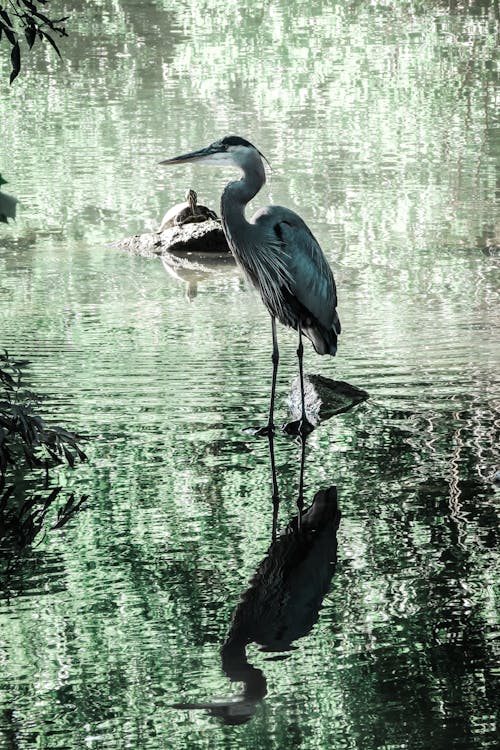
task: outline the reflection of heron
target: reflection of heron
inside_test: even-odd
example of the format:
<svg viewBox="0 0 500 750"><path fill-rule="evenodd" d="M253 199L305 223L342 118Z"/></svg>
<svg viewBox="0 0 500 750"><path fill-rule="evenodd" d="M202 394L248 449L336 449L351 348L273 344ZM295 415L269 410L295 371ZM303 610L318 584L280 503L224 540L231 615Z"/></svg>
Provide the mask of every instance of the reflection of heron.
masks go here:
<svg viewBox="0 0 500 750"><path fill-rule="evenodd" d="M337 557L337 531L341 515L338 509L336 488L333 486L317 492L310 507L291 521L283 532L272 542L264 559L258 567L247 590L242 596L234 612L229 632L221 651L222 668L231 681L243 683L243 694L204 702L174 704L179 709L206 709L227 724L239 724L250 720L267 691L266 679L262 671L248 662L246 651L249 644L256 643L266 652L277 652L282 654L294 649L293 642L309 633L318 619L320 607L329 588Z"/></svg>
<svg viewBox="0 0 500 750"><path fill-rule="evenodd" d="M161 232L168 228L175 226L179 226L190 223L201 222L211 219L218 220L217 214L206 206L197 204L197 194L194 190L190 189L186 193L185 202L175 205L167 211L162 220L158 231Z"/></svg>
<svg viewBox="0 0 500 750"><path fill-rule="evenodd" d="M239 641L247 643L254 642L262 646L265 651L281 652L290 650L292 642L308 634L317 620L322 601L328 590L335 568L337 549L336 533L340 522L340 513L337 506L337 491L335 485L315 493L313 503L299 516L294 517L285 529L270 546L266 557L258 567L248 590L243 596L234 614L230 632L225 645Z"/></svg>
<svg viewBox="0 0 500 750"><path fill-rule="evenodd" d="M310 339L319 354L335 354L341 326L336 310L337 301L334 277L321 248L303 220L291 210L276 205L261 209L248 222L245 217L245 207L265 183L265 171L261 153L249 142L237 136L228 136L203 149L166 160L160 164L176 164L194 161L233 165L244 173L240 180L231 182L226 186L221 199L222 224L228 242L236 259L250 281L258 290L271 316L273 348L273 374L268 425L259 432L264 435L274 429L273 420L274 398L279 355L275 323L276 317L283 324L297 329L299 334L298 357L302 396L302 417L293 427L301 435L313 429L306 418L304 403L302 358L303 354L302 332Z"/></svg>

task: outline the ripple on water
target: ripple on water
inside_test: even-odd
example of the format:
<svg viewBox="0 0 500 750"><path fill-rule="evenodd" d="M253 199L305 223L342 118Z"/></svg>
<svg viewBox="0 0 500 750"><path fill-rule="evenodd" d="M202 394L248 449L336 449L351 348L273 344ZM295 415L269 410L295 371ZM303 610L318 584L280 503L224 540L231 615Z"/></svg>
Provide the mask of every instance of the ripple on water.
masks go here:
<svg viewBox="0 0 500 750"><path fill-rule="evenodd" d="M500 385L498 375L498 258L480 249L495 236L495 151L489 148L494 101L490 94L496 18L486 4L412 11L407 4L319 3L308 17L291 2L239 9L236 25L225 4L152 4L121 0L119 12L95 3L89 39L101 30L99 46L82 45L83 36L71 33L64 50L74 86L59 87L57 69L25 71L7 108L0 102L0 139L16 168L7 187L22 200L16 225L0 229L0 346L31 362L26 382L45 397L42 414L87 436L88 464L52 472L63 493L88 494L88 504L62 530L39 535L31 548L2 561L0 608L0 725L7 747L204 747L389 748L482 750L494 747L498 614L494 595L499 516L490 478L498 467ZM199 179L208 203L215 206L222 186L220 173L183 169L155 174L157 159L205 143L239 123L273 163L272 202L300 210L336 270L343 333L336 359L319 358L307 343L305 371L342 379L370 392L369 402L323 424L309 439L305 457L304 500L335 483L341 512L337 567L317 620L279 661L250 643L248 662L265 677L267 694L242 707L243 684L226 675L220 654L237 608L272 544L272 491L267 442L254 440L242 428L261 423L267 413L271 370L269 316L232 269L217 268L197 282L196 296L188 303L185 285L166 275L160 263L121 254L103 244L151 225ZM279 433L274 441L281 499L277 522L282 530L297 510L300 446ZM286 420L286 395L297 373L295 333L280 328L277 422ZM252 717L246 726L222 727L223 709L175 711L174 702L213 703L218 696ZM43 487L43 473L30 477L30 487ZM201 117L191 117L195 100Z"/></svg>

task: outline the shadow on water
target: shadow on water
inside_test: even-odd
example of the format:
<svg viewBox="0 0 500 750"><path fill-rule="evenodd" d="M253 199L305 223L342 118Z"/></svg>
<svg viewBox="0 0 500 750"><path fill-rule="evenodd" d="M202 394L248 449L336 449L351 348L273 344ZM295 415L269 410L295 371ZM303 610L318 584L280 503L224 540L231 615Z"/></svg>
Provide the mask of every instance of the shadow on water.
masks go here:
<svg viewBox="0 0 500 750"><path fill-rule="evenodd" d="M252 642L261 647L261 651L277 655L268 658L274 661L288 658L290 651L295 649L294 642L309 634L318 619L321 606L334 574L337 557L337 531L341 520L337 502L337 488L333 485L317 491L310 506L303 509L303 483L306 439L301 439L300 476L297 502L298 512L281 533L277 534L277 516L280 503L272 434L268 438L273 488L272 541L264 558L255 571L248 588L242 595L233 613L229 632L220 652L222 668L230 681L243 683L243 693L203 702L173 704L173 708L187 710L204 709L225 724L232 725L245 723L253 717L259 703L267 695L267 681L264 673L248 661L246 650Z"/></svg>

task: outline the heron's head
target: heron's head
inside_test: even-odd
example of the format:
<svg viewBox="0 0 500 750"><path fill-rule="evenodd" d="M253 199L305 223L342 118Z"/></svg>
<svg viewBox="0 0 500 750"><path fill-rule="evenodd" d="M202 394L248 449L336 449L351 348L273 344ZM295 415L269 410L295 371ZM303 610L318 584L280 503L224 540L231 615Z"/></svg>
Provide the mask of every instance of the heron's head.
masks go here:
<svg viewBox="0 0 500 750"><path fill-rule="evenodd" d="M160 162L161 165L173 165L191 162L206 163L220 165L231 165L239 168L245 170L257 165L262 165L262 158L268 163L264 155L252 144L248 141L238 136L226 136L220 140L216 141L205 148L169 159Z"/></svg>

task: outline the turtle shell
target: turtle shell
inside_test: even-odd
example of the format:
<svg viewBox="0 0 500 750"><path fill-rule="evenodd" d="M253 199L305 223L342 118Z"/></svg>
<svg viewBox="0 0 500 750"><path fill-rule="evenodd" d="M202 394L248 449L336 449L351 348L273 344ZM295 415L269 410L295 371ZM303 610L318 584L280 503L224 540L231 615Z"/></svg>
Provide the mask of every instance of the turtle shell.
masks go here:
<svg viewBox="0 0 500 750"><path fill-rule="evenodd" d="M204 205L196 205L196 211L193 215L190 205L178 213L174 220L174 224L181 225L193 222L202 222L211 219L217 220L218 218L216 213Z"/></svg>
<svg viewBox="0 0 500 750"><path fill-rule="evenodd" d="M186 195L186 201L175 205L167 211L162 220L158 231L161 232L168 228L194 222L202 222L211 219L218 219L217 214L206 206L197 204L196 199L196 193L190 189Z"/></svg>

